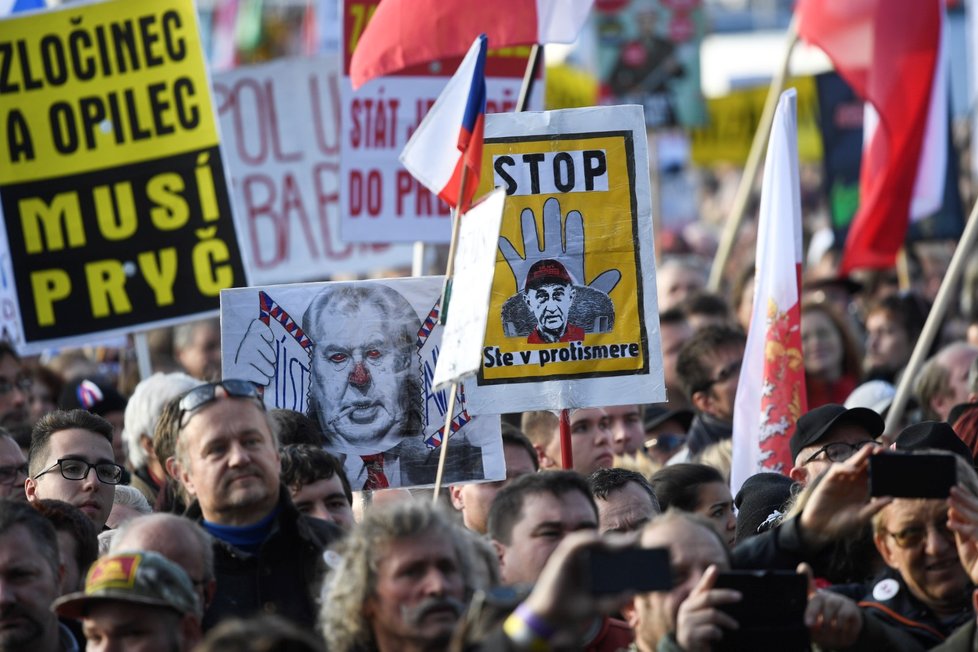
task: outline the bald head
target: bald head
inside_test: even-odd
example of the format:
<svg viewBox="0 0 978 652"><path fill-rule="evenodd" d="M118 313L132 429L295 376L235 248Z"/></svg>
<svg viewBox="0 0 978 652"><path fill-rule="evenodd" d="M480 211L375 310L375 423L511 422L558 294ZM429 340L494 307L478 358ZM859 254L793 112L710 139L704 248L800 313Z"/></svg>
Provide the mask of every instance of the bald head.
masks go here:
<svg viewBox="0 0 978 652"><path fill-rule="evenodd" d="M157 513L136 518L127 522L118 530L111 543L110 552L145 550L157 552L184 569L190 578L204 605L209 604L215 583L213 553L210 537L195 523L185 517L162 513Z"/></svg>

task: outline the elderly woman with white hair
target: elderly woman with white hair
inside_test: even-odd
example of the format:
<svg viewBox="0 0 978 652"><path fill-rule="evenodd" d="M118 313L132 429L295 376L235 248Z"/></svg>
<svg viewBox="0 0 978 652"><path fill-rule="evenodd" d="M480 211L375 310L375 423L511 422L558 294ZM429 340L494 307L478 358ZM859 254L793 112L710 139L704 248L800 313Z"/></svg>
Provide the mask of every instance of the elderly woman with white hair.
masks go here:
<svg viewBox="0 0 978 652"><path fill-rule="evenodd" d="M128 448L129 462L133 471L131 485L140 491L150 505L155 504L157 495L166 478L163 461L156 458L153 446L153 435L161 413L167 402L203 383L181 371L171 373L156 373L141 381L136 387L126 407L123 436Z"/></svg>

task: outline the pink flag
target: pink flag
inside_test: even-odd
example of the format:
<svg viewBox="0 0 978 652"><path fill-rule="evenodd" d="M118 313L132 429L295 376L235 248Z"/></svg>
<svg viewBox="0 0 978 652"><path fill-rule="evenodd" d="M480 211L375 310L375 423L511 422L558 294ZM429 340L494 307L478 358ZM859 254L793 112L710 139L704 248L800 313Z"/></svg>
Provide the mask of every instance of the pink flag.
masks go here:
<svg viewBox="0 0 978 652"><path fill-rule="evenodd" d="M481 165L486 101L485 65L487 44L485 34L475 39L461 64L402 151L400 159L405 168L426 187L452 206L460 206L463 213L469 208L478 183ZM462 196L462 179L468 174Z"/></svg>
<svg viewBox="0 0 978 652"><path fill-rule="evenodd" d="M350 79L355 90L374 77L386 75L410 66L438 59L460 56L466 51L474 38L483 33L487 35L494 48L543 43L570 43L574 41L590 10L593 0L412 0L384 0L377 8L358 42L350 64Z"/></svg>
<svg viewBox="0 0 978 652"><path fill-rule="evenodd" d="M860 97L873 106L880 122L866 140L861 168L859 209L851 224L841 265L843 273L859 267L884 268L893 266L898 250L903 246L914 200L918 202L913 211L918 215L938 209L943 195L944 157L941 150L946 142L946 88L935 88L935 79L944 79L939 70L943 13L940 0L798 0L799 36L825 51L839 73ZM924 144L933 138L936 150ZM940 164L921 164L923 158Z"/></svg>
<svg viewBox="0 0 978 652"><path fill-rule="evenodd" d="M797 145L796 90L788 89L780 97L767 150L761 197L756 256L755 291L752 316L735 403L733 426L733 463L731 473L731 489L734 494L748 477L763 470L787 474L793 465L788 444L798 417L806 411L806 392L801 340L800 285L802 253L802 229Z"/></svg>

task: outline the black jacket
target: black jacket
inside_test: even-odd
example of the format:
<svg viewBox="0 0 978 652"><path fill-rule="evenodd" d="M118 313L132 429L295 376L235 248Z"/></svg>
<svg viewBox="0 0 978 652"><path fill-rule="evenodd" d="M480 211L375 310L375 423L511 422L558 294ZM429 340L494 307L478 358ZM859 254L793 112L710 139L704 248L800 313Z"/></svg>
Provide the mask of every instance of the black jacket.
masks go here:
<svg viewBox="0 0 978 652"><path fill-rule="evenodd" d="M711 445L732 438L732 423L726 423L704 413L697 413L687 433L686 442L691 458L697 455Z"/></svg>
<svg viewBox="0 0 978 652"><path fill-rule="evenodd" d="M213 601L205 613L203 623L205 632L226 617L245 617L261 612L280 615L308 629L314 628L317 620L319 592L326 570L322 552L341 538L341 530L331 523L306 517L298 512L291 500L287 489L283 484L280 488L277 516L269 536L256 554L244 552L225 542L212 537L217 588ZM185 515L199 523L203 518L198 502L193 502Z"/></svg>
<svg viewBox="0 0 978 652"><path fill-rule="evenodd" d="M876 618L886 623L900 628L909 633L927 649L931 648L942 642L957 629L969 622L974 623L976 618L969 599L965 602L960 613L949 620L942 621L926 606L911 594L899 573L891 569L887 569L870 586L869 593L858 603L866 617Z"/></svg>

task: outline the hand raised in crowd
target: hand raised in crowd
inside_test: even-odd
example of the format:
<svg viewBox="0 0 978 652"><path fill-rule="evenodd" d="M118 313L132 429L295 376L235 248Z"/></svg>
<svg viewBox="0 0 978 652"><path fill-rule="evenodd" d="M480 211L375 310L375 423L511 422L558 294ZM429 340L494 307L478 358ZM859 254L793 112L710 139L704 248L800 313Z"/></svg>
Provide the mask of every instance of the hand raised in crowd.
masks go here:
<svg viewBox="0 0 978 652"><path fill-rule="evenodd" d="M969 490L960 484L951 488L951 494L948 500L948 528L954 532L959 557L964 568L973 583L978 583L978 498Z"/></svg>
<svg viewBox="0 0 978 652"><path fill-rule="evenodd" d="M868 460L870 456L883 449L876 446L865 446L852 457L844 462L833 464L815 487L801 514L800 523L804 538L812 545L818 547L856 532L893 499L886 497L869 498Z"/></svg>
<svg viewBox="0 0 978 652"><path fill-rule="evenodd" d="M718 589L714 588L719 572L715 565L710 565L678 610L676 638L681 648L686 652L708 652L714 643L722 638L724 629L735 630L740 626L730 615L717 608L721 605L736 603L742 599L742 593L732 589Z"/></svg>
<svg viewBox="0 0 978 652"><path fill-rule="evenodd" d="M534 614L558 630L558 638L561 632L576 635L579 626L595 616L616 613L635 595L631 592L619 594L597 595L592 593L589 579L588 556L591 550L599 548L618 549L634 545L634 539L623 536L602 536L594 531L583 531L570 534L562 540L548 560L524 605Z"/></svg>
<svg viewBox="0 0 978 652"><path fill-rule="evenodd" d="M804 621L813 643L824 649L848 648L858 640L863 624L862 612L856 602L842 595L826 590L818 590L815 585L812 569L808 564L803 563L798 566L797 572L807 575L809 584L808 595L808 603L805 610Z"/></svg>
<svg viewBox="0 0 978 652"><path fill-rule="evenodd" d="M274 376L276 355L274 349L274 335L269 326L257 319L253 319L249 324L248 328L235 353L234 363L235 367L233 377L248 380L259 386L267 386Z"/></svg>

